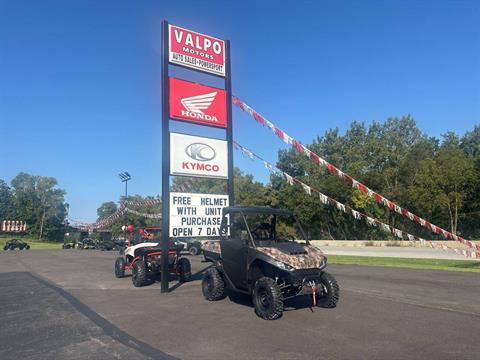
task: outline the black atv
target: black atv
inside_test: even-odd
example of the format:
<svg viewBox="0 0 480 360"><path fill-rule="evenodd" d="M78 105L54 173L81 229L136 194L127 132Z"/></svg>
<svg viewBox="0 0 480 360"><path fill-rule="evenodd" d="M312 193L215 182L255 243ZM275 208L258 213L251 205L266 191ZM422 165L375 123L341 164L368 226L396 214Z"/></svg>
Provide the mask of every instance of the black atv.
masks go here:
<svg viewBox="0 0 480 360"><path fill-rule="evenodd" d="M102 251L117 250L119 249L116 249L116 245L114 241L112 240L101 240L96 243L96 247Z"/></svg>
<svg viewBox="0 0 480 360"><path fill-rule="evenodd" d="M95 240L91 238L86 238L79 240L75 245L76 248L81 250L86 249L97 249L97 244Z"/></svg>
<svg viewBox="0 0 480 360"><path fill-rule="evenodd" d="M6 251L18 249L21 250L26 250L30 249L30 245L18 239L11 239L6 242L4 246L4 250Z"/></svg>
<svg viewBox="0 0 480 360"><path fill-rule="evenodd" d="M332 275L324 271L327 265L327 259L323 252L309 243L301 226L291 211L260 207L225 207L223 212L220 230L221 237L220 241L212 241L204 243L203 248L205 259L215 264L205 272L202 281L202 289L205 299L213 301L225 298L225 288L251 295L256 314L263 319L272 320L282 317L284 300L300 296L311 296L313 305L334 309L339 299L339 286Z"/></svg>
<svg viewBox="0 0 480 360"><path fill-rule="evenodd" d="M125 251L125 257L118 257L115 262L115 277L120 278L125 277L125 272L131 270L132 272L132 282L135 287L139 287L152 284L157 276L161 273L161 260L162 250L159 242L145 242L127 247ZM171 241L168 253L168 264L169 274L177 277L179 282L182 283L190 280L191 274L191 265L189 259L180 256L183 246Z"/></svg>

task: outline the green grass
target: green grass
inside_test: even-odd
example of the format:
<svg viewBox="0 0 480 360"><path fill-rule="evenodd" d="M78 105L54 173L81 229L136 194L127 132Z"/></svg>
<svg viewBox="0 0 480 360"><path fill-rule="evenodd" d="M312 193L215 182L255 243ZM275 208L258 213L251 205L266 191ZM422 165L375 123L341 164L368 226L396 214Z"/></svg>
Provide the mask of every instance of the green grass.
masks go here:
<svg viewBox="0 0 480 360"><path fill-rule="evenodd" d="M0 251L3 251L3 248L6 242L7 241L14 238L18 239L21 241L27 242L30 246L30 250L44 250L61 249L62 243L57 242L39 241L37 239L29 237L15 236L3 236L1 237L0 238Z"/></svg>
<svg viewBox="0 0 480 360"><path fill-rule="evenodd" d="M396 267L418 269L427 269L452 271L475 272L480 272L480 260L474 260L470 261L464 260L425 259L402 258L388 257L349 256L341 255L328 255L328 264L351 264L369 266L375 266Z"/></svg>

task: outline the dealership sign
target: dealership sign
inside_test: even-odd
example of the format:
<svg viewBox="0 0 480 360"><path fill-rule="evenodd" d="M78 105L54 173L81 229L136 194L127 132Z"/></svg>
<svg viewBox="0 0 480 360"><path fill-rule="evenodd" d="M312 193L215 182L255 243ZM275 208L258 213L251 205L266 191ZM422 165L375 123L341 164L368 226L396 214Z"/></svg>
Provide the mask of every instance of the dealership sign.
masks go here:
<svg viewBox="0 0 480 360"><path fill-rule="evenodd" d="M207 72L218 75L225 76L225 41L206 35L202 34L173 25L169 25L169 62L198 70Z"/></svg>
<svg viewBox="0 0 480 360"><path fill-rule="evenodd" d="M228 195L204 194L170 192L170 229L169 233L170 237L219 236L223 207L228 206Z"/></svg>
<svg viewBox="0 0 480 360"><path fill-rule="evenodd" d="M228 179L228 166L227 145L226 141L202 137L188 135L175 133L170 133L170 171L171 175L180 175L204 177Z"/></svg>
<svg viewBox="0 0 480 360"><path fill-rule="evenodd" d="M226 128L226 94L225 90L198 84L174 78L170 78L170 117L195 123Z"/></svg>

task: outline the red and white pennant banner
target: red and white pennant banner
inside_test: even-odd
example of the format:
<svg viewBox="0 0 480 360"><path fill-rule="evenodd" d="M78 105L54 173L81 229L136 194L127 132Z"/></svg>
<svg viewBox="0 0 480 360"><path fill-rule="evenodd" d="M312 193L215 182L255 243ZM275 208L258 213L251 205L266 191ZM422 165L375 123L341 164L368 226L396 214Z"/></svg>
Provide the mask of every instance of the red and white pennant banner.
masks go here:
<svg viewBox="0 0 480 360"><path fill-rule="evenodd" d="M152 219L159 219L163 216L162 215L161 213L153 214L145 213L134 210L127 207L126 210L126 211L136 215L139 216Z"/></svg>
<svg viewBox="0 0 480 360"><path fill-rule="evenodd" d="M308 195L316 193L319 199L323 204L333 206L344 213L352 215L356 220L364 220L368 225L377 227L383 231L390 233L402 240L418 241L423 245L428 245L432 247L454 252L470 258L480 258L480 251L476 251L457 249L428 240L420 238L391 226L356 210L320 192L319 190L304 183L300 180L284 172L254 153L236 142L234 142L234 147L245 155L252 159L257 159L263 162L266 169L272 173L283 177L290 185L299 184Z"/></svg>
<svg viewBox="0 0 480 360"><path fill-rule="evenodd" d="M270 128L271 131L284 142L290 145L299 152L308 156L314 163L327 169L332 175L336 175L352 185L352 187L373 198L379 203L387 207L391 210L431 231L436 234L439 234L450 240L455 240L460 242L477 251L480 251L480 245L456 235L440 227L435 225L403 208L369 188L349 175L343 172L332 164L328 162L293 138L286 133L274 124L265 118L237 97L232 97L233 104L237 106L250 115L259 123Z"/></svg>

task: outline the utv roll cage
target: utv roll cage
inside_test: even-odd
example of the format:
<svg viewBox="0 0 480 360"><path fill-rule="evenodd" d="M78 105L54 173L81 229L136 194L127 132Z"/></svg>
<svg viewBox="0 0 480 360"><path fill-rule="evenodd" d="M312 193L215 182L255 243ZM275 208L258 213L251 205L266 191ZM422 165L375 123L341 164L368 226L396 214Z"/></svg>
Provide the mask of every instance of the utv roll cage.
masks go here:
<svg viewBox="0 0 480 360"><path fill-rule="evenodd" d="M272 231L270 235L272 240L276 239L276 224L277 216L282 216L292 218L299 231L308 246L310 243L303 228L295 215L292 211L267 207L258 207L254 206L246 207L233 206L231 207L224 207L222 210L222 219L220 235L224 239L228 238L227 226L231 226L231 219L229 225L226 223L228 218L225 215L232 214L237 214L242 216L245 225L252 245L255 249L257 246L253 234L256 229L251 229L244 215L273 215L272 221L269 225Z"/></svg>

